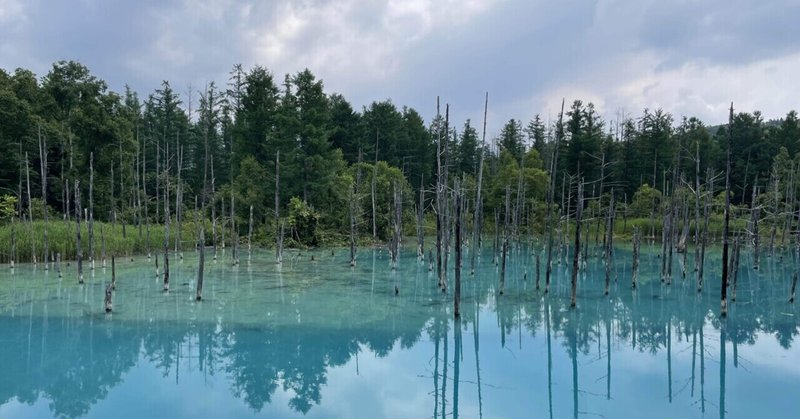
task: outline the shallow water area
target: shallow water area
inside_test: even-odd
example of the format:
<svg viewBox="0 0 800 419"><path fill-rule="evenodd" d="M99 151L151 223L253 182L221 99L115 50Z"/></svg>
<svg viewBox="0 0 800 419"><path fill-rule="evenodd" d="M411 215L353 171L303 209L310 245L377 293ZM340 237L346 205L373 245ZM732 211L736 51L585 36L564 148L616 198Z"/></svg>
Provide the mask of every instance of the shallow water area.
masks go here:
<svg viewBox="0 0 800 419"><path fill-rule="evenodd" d="M274 250L243 251L238 267L231 264L230 252L207 250L203 301L194 301L198 254L188 250L181 259L171 254L170 292L164 292L153 260L143 255L117 259L113 314L103 312L104 289L111 279L111 267L84 268L85 285L78 285L75 264L64 264L62 279L54 268L24 264L0 270L0 354L6 363L0 383L0 418L88 417L93 418L272 417L466 417L745 418L798 418L797 385L800 381L799 303L787 303L794 264L789 257L762 257L758 271L752 268L752 255L743 251L735 297L727 318L720 319L720 253L714 248L707 254L704 289L698 294L693 248L687 256L685 279L682 254L673 258L671 286L662 281L659 245L643 245L638 290L631 290L631 246L615 248L609 296L603 296L606 268L596 248L579 276L577 310L569 309L571 258L555 262L549 295L536 290L535 258L527 245L510 251L503 296L499 291L500 268L492 262L492 249L487 247L478 259L475 274L470 275L470 254L465 254L460 318L454 321L452 261L446 295L438 289L434 272L410 250L403 251L397 270L392 270L386 250L360 248L357 267L349 267L349 249L286 251L283 264L274 264ZM542 255L539 286L545 287L545 259Z"/></svg>

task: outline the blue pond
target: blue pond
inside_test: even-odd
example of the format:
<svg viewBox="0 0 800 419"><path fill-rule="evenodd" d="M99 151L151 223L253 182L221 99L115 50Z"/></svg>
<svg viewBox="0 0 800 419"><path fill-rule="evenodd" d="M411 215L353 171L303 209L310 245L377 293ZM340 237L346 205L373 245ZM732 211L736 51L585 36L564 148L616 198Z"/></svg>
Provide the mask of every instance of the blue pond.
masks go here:
<svg viewBox="0 0 800 419"><path fill-rule="evenodd" d="M77 284L75 265L65 266L63 279L52 269L23 265L0 271L0 355L5 365L0 380L0 418L90 417L95 418L265 417L420 418L430 417L671 418L800 418L800 351L798 341L800 308L787 302L794 265L789 256L763 257L759 271L751 268L752 256L743 251L736 293L728 318L720 319L720 253L714 248L707 257L704 291L698 293L692 248L684 279L682 254L673 259L672 285L662 283L659 245L642 248L638 291L631 291L631 246L616 248L609 296L602 295L606 268L597 252L580 273L577 310L569 310L569 261L555 262L550 295L537 291L534 258L528 246L511 249L504 294L499 295L499 269L492 261L491 249L484 249L473 276L465 259L461 318L454 321L452 292L440 293L435 276L410 250L403 253L397 271L392 271L386 251L361 248L357 267L350 269L347 249L288 252L282 265L275 266L273 252L254 251L250 259L245 251L239 266L232 266L229 253L219 252L217 261L207 256L204 301L193 301L197 256L191 251L172 263L171 291L164 294L152 260L142 257L118 261L113 315L103 313L104 289L111 277L110 267L86 272L87 284Z"/></svg>

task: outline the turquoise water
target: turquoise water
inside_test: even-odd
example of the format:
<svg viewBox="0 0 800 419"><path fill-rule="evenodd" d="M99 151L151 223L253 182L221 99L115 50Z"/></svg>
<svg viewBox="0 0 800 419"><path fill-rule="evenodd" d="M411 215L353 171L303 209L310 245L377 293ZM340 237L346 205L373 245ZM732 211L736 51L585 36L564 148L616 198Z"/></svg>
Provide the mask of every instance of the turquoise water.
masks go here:
<svg viewBox="0 0 800 419"><path fill-rule="evenodd" d="M797 418L800 412L797 401L800 367L798 305L787 304L793 262L762 257L761 270L750 270L751 256L743 250L736 302L732 302L728 319L719 319L719 251L711 251L706 268L706 288L698 295L692 269L681 279L682 256L675 255L672 286L661 284L658 248L643 245L638 292L630 289L631 250L623 246L616 251L610 297L603 297L604 264L593 256L580 279L577 310L569 310L569 263L556 264L550 296L535 292L533 258L525 248L511 251L505 295L498 295L499 269L491 261L490 248L484 251L475 277L465 268L461 320L453 321L452 295L438 292L435 276L409 251L403 254L397 271L392 271L385 250L361 249L356 269L349 268L347 251L288 252L282 267L275 266L273 252L258 251L234 268L223 253L216 262L207 257L204 301L194 302L195 253L187 252L183 261L172 260L171 291L163 294L152 263L143 257L118 262L113 315L103 313L104 286L110 279L110 269L86 270L87 285L77 285L74 263L60 280L55 271L26 265L0 271L0 356L4 362L0 383L0 418L90 417L94 418L263 417L354 417L377 418L473 417L738 418Z"/></svg>

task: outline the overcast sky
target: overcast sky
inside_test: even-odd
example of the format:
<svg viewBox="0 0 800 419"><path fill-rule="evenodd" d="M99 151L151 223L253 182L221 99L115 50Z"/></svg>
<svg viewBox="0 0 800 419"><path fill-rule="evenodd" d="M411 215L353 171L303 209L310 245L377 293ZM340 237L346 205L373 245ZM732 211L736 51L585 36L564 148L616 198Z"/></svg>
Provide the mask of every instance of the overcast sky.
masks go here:
<svg viewBox="0 0 800 419"><path fill-rule="evenodd" d="M233 64L266 66L282 81L284 74L308 68L324 81L327 92L340 92L358 109L373 101L391 98L395 104L415 107L428 121L435 113L435 96L452 105L452 116L459 125L467 118L481 120L484 92L489 91L490 135L509 117L527 121L536 113L555 118L562 99L592 101L609 120L621 114L638 116L644 107L662 108L679 116L697 116L710 123L724 122L730 101L743 111L761 110L767 119L782 117L788 110L800 108L800 0L563 0L430 0L254 1L220 0L187 1L169 0L116 1L110 0L0 0L0 66L8 71L23 66L43 76L55 60L78 59L118 92L127 83L144 96L166 79L186 98L190 82L196 91L209 81L224 83Z"/></svg>

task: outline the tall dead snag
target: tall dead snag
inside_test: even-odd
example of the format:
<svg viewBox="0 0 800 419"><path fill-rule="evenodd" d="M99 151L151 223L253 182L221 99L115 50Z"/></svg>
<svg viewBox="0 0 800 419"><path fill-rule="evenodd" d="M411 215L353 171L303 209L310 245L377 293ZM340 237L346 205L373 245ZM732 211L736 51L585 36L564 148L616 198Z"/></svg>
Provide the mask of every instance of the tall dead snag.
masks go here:
<svg viewBox="0 0 800 419"><path fill-rule="evenodd" d="M454 276L455 280L454 299L454 315L457 319L460 315L461 283L462 242L463 228L462 222L463 220L463 195L457 178L454 185L455 189L454 199L455 211L455 255Z"/></svg>
<svg viewBox="0 0 800 419"><path fill-rule="evenodd" d="M504 209L505 213L503 227L501 254L501 267L499 289L499 294L502 295L504 294L508 247L509 235L509 216L510 194L510 189L507 185L505 196L505 207Z"/></svg>
<svg viewBox="0 0 800 419"><path fill-rule="evenodd" d="M425 208L424 185L424 175L423 175L420 182L419 201L416 213L417 251L417 256L420 261L424 261L424 212Z"/></svg>
<svg viewBox="0 0 800 419"><path fill-rule="evenodd" d="M215 196L215 181L213 159L212 155L210 160L211 168L211 195L210 199L211 203L212 233L212 244L214 252L213 258L216 262L217 256L217 228L216 209L216 205L214 204Z"/></svg>
<svg viewBox="0 0 800 419"><path fill-rule="evenodd" d="M148 261L150 258L152 253L150 235L149 201L149 197L147 193L146 164L146 149L147 139L145 138L142 142L141 172L140 177L141 177L142 195L144 206L144 214L146 233L146 239L145 237Z"/></svg>
<svg viewBox="0 0 800 419"><path fill-rule="evenodd" d="M483 125L482 138L479 150L479 158L477 178L477 185L473 224L473 230L472 249L470 257L471 259L471 274L474 275L477 255L482 249L483 206L482 190L482 186L484 159L484 153L486 130L486 123L488 108L488 92L486 92L485 101Z"/></svg>
<svg viewBox="0 0 800 419"><path fill-rule="evenodd" d="M741 239L740 234L737 234L734 240L734 245L733 252L731 260L731 268L730 268L732 279L732 288L731 301L734 302L736 301L736 294L738 282L739 258L740 253Z"/></svg>
<svg viewBox="0 0 800 419"><path fill-rule="evenodd" d="M606 236L604 241L605 243L605 262L606 266L605 275L605 285L604 294L608 295L609 293L611 272L612 267L613 237L614 206L614 191L612 186L606 222Z"/></svg>
<svg viewBox="0 0 800 419"><path fill-rule="evenodd" d="M752 208L751 217L751 230L753 245L753 270L759 270L760 254L760 241L759 226L760 208L756 201L758 185L758 176L756 176L752 190L752 195L751 204Z"/></svg>
<svg viewBox="0 0 800 419"><path fill-rule="evenodd" d="M253 207L254 206L250 205L249 210L249 216L248 239L248 261L252 260L251 259L252 253L252 245L253 223Z"/></svg>
<svg viewBox="0 0 800 419"><path fill-rule="evenodd" d="M93 192L94 180L93 157L93 152L90 152L90 172L89 195L89 212L87 228L88 227L87 235L88 233L88 244L90 267L93 271L95 267L95 254L94 245L93 224L94 220L93 213Z"/></svg>
<svg viewBox="0 0 800 419"><path fill-rule="evenodd" d="M204 131L204 165L203 182L201 194L201 208L200 217L195 211L195 220L200 219L199 237L198 246L199 250L198 273L196 287L196 292L195 301L202 301L202 291L204 280L205 246L205 222L207 194L206 196L209 164L209 157L208 136L210 128L210 120ZM206 95L205 106L208 106L209 114L213 105L213 99L210 92L207 88ZM213 159L212 161L212 186L213 184ZM252 217L252 205L251 207L251 219Z"/></svg>
<svg viewBox="0 0 800 419"><path fill-rule="evenodd" d="M100 227L100 233L101 249L101 253L102 267L105 268L106 266L106 248L104 232L103 224L101 224Z"/></svg>
<svg viewBox="0 0 800 419"><path fill-rule="evenodd" d="M175 220L176 226L175 233L174 252L182 261L183 255L180 248L181 244L182 224L181 212L183 199L182 196L182 188L181 177L183 157L183 147L179 144L179 139L176 135L177 165L177 172L175 196Z"/></svg>
<svg viewBox="0 0 800 419"><path fill-rule="evenodd" d="M372 229L373 241L377 240L377 227L376 216L377 212L376 199L376 189L377 169L378 161L379 139L379 133L376 131L375 156L373 168L373 172L371 182L371 192L372 214ZM438 98L437 100L437 115L438 113Z"/></svg>
<svg viewBox="0 0 800 419"><path fill-rule="evenodd" d="M276 246L276 264L282 264L283 236L283 225L280 220L280 150L276 150L276 156L275 173L276 173L274 205L275 205L275 210Z"/></svg>
<svg viewBox="0 0 800 419"><path fill-rule="evenodd" d="M231 190L230 200L231 228L232 254L233 265L239 265L239 257L238 253L239 249L239 244L238 227L236 224L235 207L235 203L234 194Z"/></svg>
<svg viewBox="0 0 800 419"><path fill-rule="evenodd" d="M436 271L438 279L438 287L444 291L442 259L443 259L443 231L446 227L444 225L444 217L443 208L446 197L444 197L444 187L443 182L445 169L442 164L442 142L441 127L437 127L436 153L437 169L436 189L435 202L436 206L435 210L436 216ZM437 113L436 117L437 123L440 123L439 100L437 96Z"/></svg>
<svg viewBox="0 0 800 419"><path fill-rule="evenodd" d="M17 244L16 233L16 219L12 214L10 226L11 230L11 242L10 265L10 269L14 270L15 266L15 261L17 257L16 244Z"/></svg>
<svg viewBox="0 0 800 419"><path fill-rule="evenodd" d="M163 245L164 261L163 291L169 291L169 278L170 274L169 267L169 249L170 227L169 193L169 180L168 171L165 164L164 171L165 175L163 192L164 212L164 241Z"/></svg>
<svg viewBox="0 0 800 419"><path fill-rule="evenodd" d="M353 267L356 265L356 243L358 231L357 228L357 216L360 211L359 196L361 177L361 150L359 149L358 163L356 177L355 181L352 186L349 202L350 239L350 266ZM421 229L418 225L418 235Z"/></svg>
<svg viewBox="0 0 800 419"><path fill-rule="evenodd" d="M580 237L581 231L581 220L583 204L583 179L578 180L578 189L576 199L576 213L575 217L576 221L575 234L575 242L571 278L571 293L570 308L576 308L577 281L578 277L580 251L581 247Z"/></svg>
<svg viewBox="0 0 800 419"><path fill-rule="evenodd" d="M30 172L28 154L26 151L25 156L26 184L27 184L27 194L28 212L27 217L29 230L29 234L31 246L31 258L35 266L38 262L36 251L36 242L34 239L33 216L32 209L32 198L31 191Z"/></svg>
<svg viewBox="0 0 800 419"><path fill-rule="evenodd" d="M43 236L44 266L45 270L49 270L49 263L50 259L49 252L49 247L47 229L48 221L47 189L47 150L46 139L41 134L41 126L39 126L38 136L39 140L40 169L42 193L43 211L44 222L43 231Z"/></svg>
<svg viewBox="0 0 800 419"><path fill-rule="evenodd" d="M790 294L789 303L794 303L795 299L796 287L798 280L798 270L796 267L793 272ZM797 250L794 250L793 253L797 254Z"/></svg>
<svg viewBox="0 0 800 419"><path fill-rule="evenodd" d="M199 253L198 270L196 288L196 292L195 301L202 301L202 291L204 279L205 248L205 228L204 226L205 220L201 219L199 225L199 239L197 243L198 245ZM198 217L197 211L195 214L196 221Z"/></svg>
<svg viewBox="0 0 800 419"><path fill-rule="evenodd" d="M447 270L450 251L450 242L452 223L450 212L449 173L450 162L449 145L449 104L446 104L445 111L444 139L443 146L443 154L444 160L442 186L442 193L444 202L442 207L443 217L443 247L442 262L443 266L442 273L442 291L446 293L447 287Z"/></svg>
<svg viewBox="0 0 800 419"><path fill-rule="evenodd" d="M700 182L700 168L699 145L699 138L696 142L695 165L695 217L694 233L695 255L695 266L694 271L698 273L700 266L700 233L700 201L701 197Z"/></svg>
<svg viewBox="0 0 800 419"><path fill-rule="evenodd" d="M396 270L398 258L399 242L399 228L400 230L399 221L399 216L398 218L400 204L399 201L398 189L396 181L393 184L393 189L392 218L392 236L389 249L391 258L391 266L392 270Z"/></svg>
<svg viewBox="0 0 800 419"><path fill-rule="evenodd" d="M687 199L685 195L682 201L683 213L683 226L681 236L677 247L677 251L682 254L683 259L682 262L682 278L685 279L687 267L688 249L689 223L689 208Z"/></svg>
<svg viewBox="0 0 800 419"><path fill-rule="evenodd" d="M553 150L553 156L550 163L550 177L547 198L545 227L547 230L547 255L545 279L545 295L549 292L552 269L552 250L554 239L553 235L552 208L554 201L554 195L556 184L556 178L557 162L559 154L559 144L563 129L562 125L563 121L564 100L562 98L562 104L558 122L556 128L555 142Z"/></svg>
<svg viewBox="0 0 800 419"><path fill-rule="evenodd" d="M730 182L731 160L731 149L733 121L733 104L731 103L728 126L727 139L726 168L725 201L723 228L722 274L721 281L721 306L720 313L721 317L727 317L727 298L729 251L729 236L730 206Z"/></svg>
<svg viewBox="0 0 800 419"><path fill-rule="evenodd" d="M83 276L82 261L81 227L80 226L81 215L82 209L81 210L80 187L79 180L75 180L74 187L74 193L73 193L75 201L74 205L76 225L76 253L78 276L78 280L79 284L83 284L84 282Z"/></svg>
<svg viewBox="0 0 800 419"><path fill-rule="evenodd" d="M636 290L637 286L638 276L639 258L639 254L641 241L641 233L639 227L634 227L633 234L633 257L631 275L632 285L632 289Z"/></svg>
<svg viewBox="0 0 800 419"><path fill-rule="evenodd" d="M112 290L115 290L116 285L116 281L115 260L115 255L116 254L112 253L111 258L112 278L111 284Z"/></svg>
<svg viewBox="0 0 800 419"><path fill-rule="evenodd" d="M707 169L707 179L708 189L705 194L704 211L704 223L701 244L698 278L698 292L702 291L703 284L704 266L705 249L708 242L709 218L710 213L711 199L714 189L714 183L710 168Z"/></svg>

